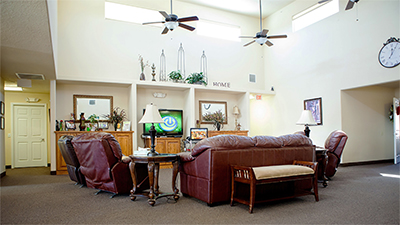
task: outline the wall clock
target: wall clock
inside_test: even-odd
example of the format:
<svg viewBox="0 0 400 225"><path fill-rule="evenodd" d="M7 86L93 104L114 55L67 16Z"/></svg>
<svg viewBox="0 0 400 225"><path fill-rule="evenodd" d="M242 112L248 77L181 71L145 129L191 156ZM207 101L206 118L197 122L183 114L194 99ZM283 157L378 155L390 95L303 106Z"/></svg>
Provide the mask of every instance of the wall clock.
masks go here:
<svg viewBox="0 0 400 225"><path fill-rule="evenodd" d="M382 45L384 45L380 50L378 57L378 59L381 65L387 68L391 68L395 67L400 64L400 40L395 38L396 37L392 37L387 40L388 41Z"/></svg>

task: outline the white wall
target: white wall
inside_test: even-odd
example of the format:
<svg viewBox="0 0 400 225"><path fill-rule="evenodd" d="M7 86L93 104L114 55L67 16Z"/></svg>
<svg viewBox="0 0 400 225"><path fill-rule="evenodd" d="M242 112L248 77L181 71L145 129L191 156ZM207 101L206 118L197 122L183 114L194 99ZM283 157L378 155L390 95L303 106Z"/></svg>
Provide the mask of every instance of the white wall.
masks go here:
<svg viewBox="0 0 400 225"><path fill-rule="evenodd" d="M145 61L149 60L150 64L155 63L158 78L159 66L159 61L162 49L166 51L167 73L176 69L177 61L177 54L180 43L182 42L186 57L186 74L200 71L200 58L204 49L208 60L208 69L209 81L220 81L231 82L231 88L264 89L264 84L262 62L262 49L255 45L244 48L243 44L249 41L248 39L237 42L201 36L197 35L196 30L192 32L179 28L165 35L160 35L163 28L104 19L104 1L72 1L60 0L58 4L58 70L57 79L85 80L123 82L131 82L139 79L140 69L137 55L142 55ZM254 35L258 30L258 19L182 2L174 1L174 13L181 17L195 15L200 18L240 26L244 35ZM169 1L158 0L150 1L126 1L127 4L155 10L163 10L170 12ZM258 74L258 82L254 84L248 82L248 73ZM145 72L148 81L151 77L151 69L146 67ZM186 24L196 26L194 21Z"/></svg>
<svg viewBox="0 0 400 225"><path fill-rule="evenodd" d="M342 162L348 162L367 161L392 159L394 149L393 122L389 120L389 111L390 107L393 103L394 89L375 86L370 87L360 88L342 91L341 97L342 119L343 129L348 134L349 138L342 156Z"/></svg>
<svg viewBox="0 0 400 225"><path fill-rule="evenodd" d="M274 86L276 96L268 100L274 117L264 123L267 133L278 135L295 132L301 128L295 124L303 109L303 100L313 98L322 97L322 105L323 125L310 127L311 131L310 135L315 144L322 145L331 131L338 129L343 129L354 124L350 121L345 126L342 122L341 90L397 80L400 78L400 66L390 69L382 67L377 60L379 50L389 37L400 37L400 10L399 1L382 1L364 0L359 2L355 8L349 11L343 11L348 0L340 0L340 12L297 32L292 33L291 20L293 15L316 3L315 1L298 0L267 18L263 26L270 29L270 34L287 34L288 38L277 41L273 40L274 47L264 49L265 56L264 61L266 87ZM349 139L355 141L364 136L364 130L358 128L357 132L353 132ZM351 158L352 161L365 160L362 158ZM355 21L357 17L357 6L359 22ZM376 140L368 139L369 143ZM356 141L355 145L361 144Z"/></svg>
<svg viewBox="0 0 400 225"><path fill-rule="evenodd" d="M6 169L5 168L5 135L4 137L5 133L3 129L2 131L0 128L0 174L5 173ZM0 101L4 101L4 82L0 75Z"/></svg>

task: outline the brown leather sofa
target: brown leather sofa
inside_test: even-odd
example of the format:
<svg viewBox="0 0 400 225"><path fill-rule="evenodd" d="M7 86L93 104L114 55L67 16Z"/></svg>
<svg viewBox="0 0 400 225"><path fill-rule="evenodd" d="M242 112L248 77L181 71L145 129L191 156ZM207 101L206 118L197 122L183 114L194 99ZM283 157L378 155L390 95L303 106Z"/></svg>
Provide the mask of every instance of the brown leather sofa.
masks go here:
<svg viewBox="0 0 400 225"><path fill-rule="evenodd" d="M327 161L325 172L326 177L331 178L335 175L336 172L340 162L341 155L343 151L348 138L347 134L343 131L339 130L335 130L330 134L326 140L325 145L325 149L327 149L328 160Z"/></svg>
<svg viewBox="0 0 400 225"><path fill-rule="evenodd" d="M87 187L93 188L118 194L125 194L129 193L133 186L132 180L129 167L130 157L123 158L120 146L117 140L111 134L103 132L91 132L89 133L85 133L75 137L71 141L76 153L78 159L80 163L80 171L85 176ZM136 164L136 171L139 184L147 177L147 168L146 164ZM146 189L149 187L147 179L141 186L136 189L140 190Z"/></svg>
<svg viewBox="0 0 400 225"><path fill-rule="evenodd" d="M180 159L180 175L181 191L184 195L194 197L205 202L209 205L220 202L227 202L230 200L231 186L230 165L251 166L260 166L275 165L292 164L294 160L309 161L314 161L314 147L311 140L307 136L296 134L291 134L278 137L264 136L257 136L253 137L229 135L221 135L205 139L196 144L191 152L179 153ZM307 183L304 188L311 189L311 183Z"/></svg>
<svg viewBox="0 0 400 225"><path fill-rule="evenodd" d="M86 181L84 176L83 175L80 170L80 164L78 160L74 149L71 143L73 136L65 135L58 140L58 146L66 164L68 173L71 180L77 182L77 184L79 184L86 185Z"/></svg>

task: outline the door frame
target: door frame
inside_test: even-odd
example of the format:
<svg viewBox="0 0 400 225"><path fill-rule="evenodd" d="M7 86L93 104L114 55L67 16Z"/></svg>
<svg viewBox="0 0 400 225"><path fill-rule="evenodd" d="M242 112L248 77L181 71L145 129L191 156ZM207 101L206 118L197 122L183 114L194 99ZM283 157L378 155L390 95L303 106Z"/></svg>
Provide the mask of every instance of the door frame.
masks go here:
<svg viewBox="0 0 400 225"><path fill-rule="evenodd" d="M46 161L46 166L47 168L48 160L48 148L47 150L48 142L48 120L46 115L47 104L43 103L11 103L11 132L12 136L11 143L11 166L13 170L15 167L15 150L14 143L15 145L14 124L14 106L41 106L44 108L45 112L45 138L44 136L45 141Z"/></svg>

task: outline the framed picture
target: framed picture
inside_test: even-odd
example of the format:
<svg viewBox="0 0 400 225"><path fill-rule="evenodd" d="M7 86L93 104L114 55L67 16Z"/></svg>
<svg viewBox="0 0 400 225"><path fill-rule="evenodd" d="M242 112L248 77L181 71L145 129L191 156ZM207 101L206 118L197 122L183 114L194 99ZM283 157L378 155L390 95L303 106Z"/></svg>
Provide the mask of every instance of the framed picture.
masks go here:
<svg viewBox="0 0 400 225"><path fill-rule="evenodd" d="M211 121L206 121L204 120L204 116L207 114L211 114L221 111L224 117L225 117L225 122L224 120L223 124L227 124L228 119L227 112L227 102L211 101L199 101L199 114L200 123L203 124L213 124L213 122Z"/></svg>
<svg viewBox="0 0 400 225"><path fill-rule="evenodd" d="M122 127L122 131L130 131L131 123L131 121L124 121Z"/></svg>
<svg viewBox="0 0 400 225"><path fill-rule="evenodd" d="M65 126L67 130L75 130L76 128L75 122L71 120L72 121L65 121Z"/></svg>
<svg viewBox="0 0 400 225"><path fill-rule="evenodd" d="M5 105L3 101L0 101L0 115L4 115L5 113Z"/></svg>
<svg viewBox="0 0 400 225"><path fill-rule="evenodd" d="M204 139L208 137L208 128L191 128L190 131L190 139L193 140L200 140Z"/></svg>
<svg viewBox="0 0 400 225"><path fill-rule="evenodd" d="M98 126L100 126L97 128L102 129L108 129L108 122L98 122Z"/></svg>
<svg viewBox="0 0 400 225"><path fill-rule="evenodd" d="M4 117L0 116L0 129L3 130L5 129L5 121Z"/></svg>
<svg viewBox="0 0 400 225"><path fill-rule="evenodd" d="M304 110L310 110L312 113L314 119L317 124L318 125L322 125L322 98L313 98L315 99L310 99L304 100Z"/></svg>

